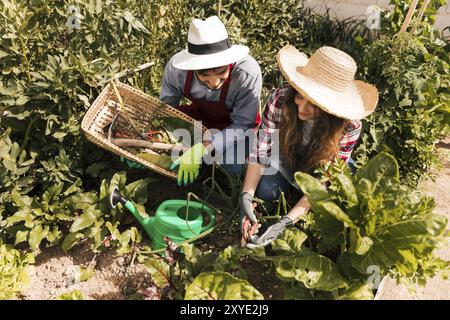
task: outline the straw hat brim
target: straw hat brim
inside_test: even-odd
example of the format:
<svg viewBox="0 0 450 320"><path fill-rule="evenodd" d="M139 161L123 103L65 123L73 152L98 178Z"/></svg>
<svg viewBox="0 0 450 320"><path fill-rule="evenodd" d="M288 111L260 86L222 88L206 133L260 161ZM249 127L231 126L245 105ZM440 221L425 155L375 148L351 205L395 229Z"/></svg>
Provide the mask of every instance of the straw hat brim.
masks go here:
<svg viewBox="0 0 450 320"><path fill-rule="evenodd" d="M312 103L326 112L341 118L352 120L358 120L368 116L374 111L378 102L378 91L376 87L370 84L354 79L344 91L338 91L318 83L303 73L303 67L309 62L306 54L300 52L292 46L286 46L280 50L277 56L278 65L284 77L293 88L298 91Z"/></svg>
<svg viewBox="0 0 450 320"><path fill-rule="evenodd" d="M174 55L172 61L172 65L176 68L184 70L199 70L213 68L222 66L230 64L238 61L242 59L249 54L249 49L247 46L239 45L232 45L230 48L223 51L211 54L207 54L199 55L189 53L187 49L181 51Z"/></svg>

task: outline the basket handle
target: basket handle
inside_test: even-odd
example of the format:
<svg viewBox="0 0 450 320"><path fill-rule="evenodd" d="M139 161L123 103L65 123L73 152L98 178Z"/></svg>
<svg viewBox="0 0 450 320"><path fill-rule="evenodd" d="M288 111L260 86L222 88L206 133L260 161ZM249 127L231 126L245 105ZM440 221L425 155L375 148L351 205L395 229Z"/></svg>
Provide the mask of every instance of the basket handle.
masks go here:
<svg viewBox="0 0 450 320"><path fill-rule="evenodd" d="M134 73L139 72L150 67L154 65L154 62L148 62L131 69L127 69L115 74L115 76L104 81L102 82L104 83L108 83L115 80L125 76L128 76Z"/></svg>
<svg viewBox="0 0 450 320"><path fill-rule="evenodd" d="M409 9L401 27L401 29L399 32L399 33L406 32L406 30L410 22L416 8L419 0L413 0L411 4L410 5Z"/></svg>

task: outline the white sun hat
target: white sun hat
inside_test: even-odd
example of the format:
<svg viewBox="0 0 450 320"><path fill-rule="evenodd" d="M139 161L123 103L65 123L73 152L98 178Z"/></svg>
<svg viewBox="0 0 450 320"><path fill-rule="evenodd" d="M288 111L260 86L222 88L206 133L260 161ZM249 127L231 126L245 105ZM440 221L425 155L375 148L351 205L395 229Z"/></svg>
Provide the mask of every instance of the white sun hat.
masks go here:
<svg viewBox="0 0 450 320"><path fill-rule="evenodd" d="M248 46L238 45L231 45L226 29L224 25L217 16L211 16L205 20L195 19L190 24L188 35L188 48L179 52L173 56L172 65L176 68L184 70L198 70L218 67L230 64L242 59L248 54L249 50Z"/></svg>
<svg viewBox="0 0 450 320"><path fill-rule="evenodd" d="M370 84L354 79L357 68L355 61L350 55L336 48L325 46L316 50L308 60L306 54L299 52L294 46L287 45L278 52L277 57L278 65L283 75L290 85L304 96L312 103L326 112L341 118L352 120L357 120L368 116L374 111L378 102L378 91L376 87Z"/></svg>

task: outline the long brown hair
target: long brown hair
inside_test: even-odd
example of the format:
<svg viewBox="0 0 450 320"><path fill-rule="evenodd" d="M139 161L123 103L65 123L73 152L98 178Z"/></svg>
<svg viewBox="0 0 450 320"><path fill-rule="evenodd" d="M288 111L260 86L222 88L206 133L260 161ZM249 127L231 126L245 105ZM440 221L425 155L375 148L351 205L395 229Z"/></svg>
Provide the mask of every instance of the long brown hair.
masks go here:
<svg viewBox="0 0 450 320"><path fill-rule="evenodd" d="M304 121L298 118L298 108L294 101L296 90L289 86L285 99L281 122L280 137L280 142L281 152L287 160L291 168L307 172L312 172L318 165L331 160L337 156L339 147L339 139L347 122L346 120L335 116L323 111L319 108L315 106L315 120L311 135L311 139L308 144L302 157L295 154L295 147L301 144Z"/></svg>

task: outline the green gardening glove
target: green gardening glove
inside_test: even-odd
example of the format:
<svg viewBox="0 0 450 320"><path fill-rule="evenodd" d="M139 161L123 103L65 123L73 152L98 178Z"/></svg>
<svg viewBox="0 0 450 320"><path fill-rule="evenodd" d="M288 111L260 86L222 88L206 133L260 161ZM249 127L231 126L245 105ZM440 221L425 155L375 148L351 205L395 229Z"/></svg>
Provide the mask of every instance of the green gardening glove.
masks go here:
<svg viewBox="0 0 450 320"><path fill-rule="evenodd" d="M142 169L146 168L142 165L133 161L127 159L121 156L120 159L121 162L125 162L128 166L130 168Z"/></svg>
<svg viewBox="0 0 450 320"><path fill-rule="evenodd" d="M171 164L170 170L174 170L178 165L179 167L177 181L178 186L184 185L185 186L192 183L197 177L199 173L199 169L202 162L202 157L206 154L207 150L203 144L203 143L196 144L185 152L176 160Z"/></svg>

